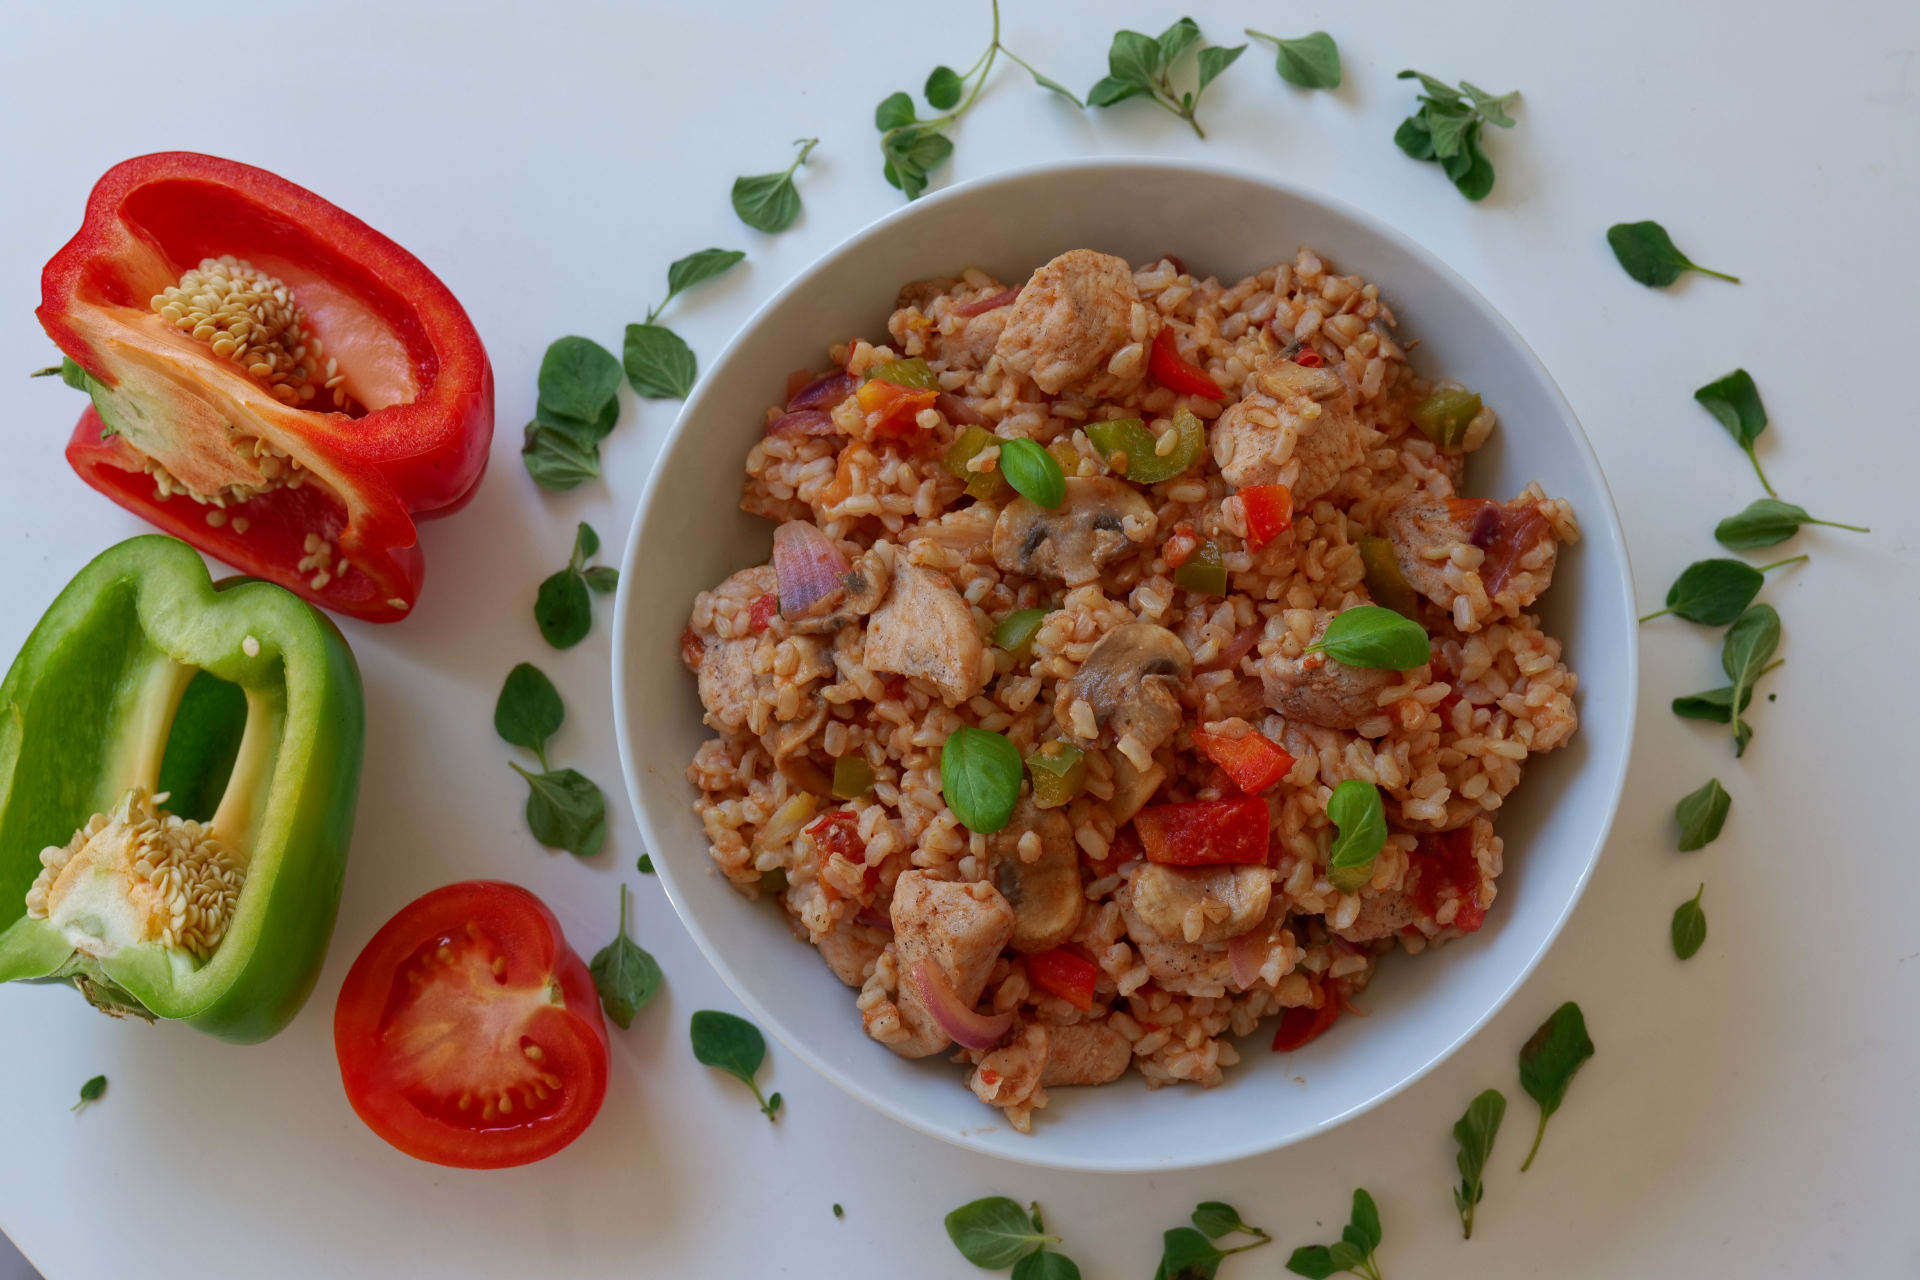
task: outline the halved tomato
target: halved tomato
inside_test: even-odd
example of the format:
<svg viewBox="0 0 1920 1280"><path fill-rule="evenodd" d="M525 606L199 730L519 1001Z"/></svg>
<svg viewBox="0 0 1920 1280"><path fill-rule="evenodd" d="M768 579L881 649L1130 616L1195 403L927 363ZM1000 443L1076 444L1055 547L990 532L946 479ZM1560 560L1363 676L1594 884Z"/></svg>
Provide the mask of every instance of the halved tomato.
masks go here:
<svg viewBox="0 0 1920 1280"><path fill-rule="evenodd" d="M566 942L557 920L537 896L504 882L470 881L435 889L404 908L376 934L353 964L341 991L334 1017L336 1049L348 1098L364 1122L391 1145L419 1159L452 1167L497 1168L530 1163L554 1154L585 1131L603 1103L609 1072L607 1033L590 971Z"/></svg>

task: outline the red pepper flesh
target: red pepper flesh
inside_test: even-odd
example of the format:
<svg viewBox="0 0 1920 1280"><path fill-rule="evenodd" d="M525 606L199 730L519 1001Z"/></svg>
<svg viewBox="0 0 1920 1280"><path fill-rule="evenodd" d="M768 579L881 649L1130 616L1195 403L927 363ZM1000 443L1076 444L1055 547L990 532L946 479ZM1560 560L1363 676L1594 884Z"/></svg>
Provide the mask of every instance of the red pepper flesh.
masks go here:
<svg viewBox="0 0 1920 1280"><path fill-rule="evenodd" d="M152 523L248 574L273 581L326 608L374 622L403 619L417 600L424 567L414 519L453 513L471 497L484 473L493 424L493 379L486 352L469 318L443 283L407 251L313 193L261 169L191 152L139 156L110 169L93 188L80 231L45 265L38 319L60 349L94 379L116 411L112 433L95 407L84 412L65 451L82 480ZM310 334L336 362L355 413L281 402L240 365L157 315L149 304L204 259L239 258L288 286ZM163 466L176 488L210 496L260 486L259 453L252 440L296 462L304 480L207 507L182 493L166 499L147 467Z"/></svg>
<svg viewBox="0 0 1920 1280"><path fill-rule="evenodd" d="M1076 952L1063 948L1054 949L1030 955L1026 959L1028 976L1034 984L1068 1001L1084 1012L1091 1008L1100 971L1094 963Z"/></svg>
<svg viewBox="0 0 1920 1280"><path fill-rule="evenodd" d="M1292 496L1288 486L1280 484L1261 484L1244 487L1237 491L1243 509L1247 531L1246 543L1256 549L1266 545L1281 533L1292 527L1293 511Z"/></svg>
<svg viewBox="0 0 1920 1280"><path fill-rule="evenodd" d="M1331 1027L1341 1013L1341 1003L1330 979L1320 985L1321 1003L1319 1007L1297 1006L1286 1009L1282 1014L1271 1045L1274 1052L1290 1052L1300 1049Z"/></svg>
<svg viewBox="0 0 1920 1280"><path fill-rule="evenodd" d="M1190 734L1195 747L1221 768L1240 790L1251 797L1277 784L1294 766L1296 760L1283 748L1259 732L1252 732L1238 738L1195 730Z"/></svg>
<svg viewBox="0 0 1920 1280"><path fill-rule="evenodd" d="M1180 355L1171 328L1163 327L1151 345L1148 362L1149 374L1155 382L1180 394L1195 395L1214 400L1223 400L1226 394L1203 370Z"/></svg>
<svg viewBox="0 0 1920 1280"><path fill-rule="evenodd" d="M1262 864L1268 860L1269 816L1266 802L1256 796L1238 799L1157 805L1143 808L1133 820L1149 862L1177 866L1243 864Z"/></svg>
<svg viewBox="0 0 1920 1280"><path fill-rule="evenodd" d="M1460 903L1449 926L1469 933L1479 930L1487 912L1477 901L1482 872L1473 851L1472 827L1463 827L1441 833L1420 835L1415 849L1409 856L1409 867L1418 874L1413 897L1422 916L1433 919L1449 898L1457 897Z"/></svg>

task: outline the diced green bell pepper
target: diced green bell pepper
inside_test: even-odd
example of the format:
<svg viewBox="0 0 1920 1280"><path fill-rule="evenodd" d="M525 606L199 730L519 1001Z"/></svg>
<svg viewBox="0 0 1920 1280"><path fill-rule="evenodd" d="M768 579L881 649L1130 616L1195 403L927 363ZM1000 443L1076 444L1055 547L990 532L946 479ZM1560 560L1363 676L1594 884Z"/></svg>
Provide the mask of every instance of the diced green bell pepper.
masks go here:
<svg viewBox="0 0 1920 1280"><path fill-rule="evenodd" d="M1435 389L1412 410L1412 418L1416 426L1443 452L1454 453L1459 451L1470 423L1481 412L1482 400L1478 394L1457 387L1440 387Z"/></svg>
<svg viewBox="0 0 1920 1280"><path fill-rule="evenodd" d="M968 425L958 435L943 457L943 467L954 477L965 481L967 494L977 499L988 500L997 496L1004 485L1004 479L997 468L980 471L969 470L968 463L985 449L1001 443L1000 437L978 425Z"/></svg>
<svg viewBox="0 0 1920 1280"><path fill-rule="evenodd" d="M354 815L365 734L360 674L344 638L323 614L279 586L246 578L215 585L196 551L169 536L142 536L109 548L78 574L40 620L0 686L0 981L66 982L107 1012L179 1020L222 1039L247 1043L270 1038L296 1014L318 978L336 914ZM165 940L167 907L154 912L155 887L138 861L156 859L152 846L114 837L156 804L177 817L206 823L235 892L218 939L197 946ZM66 850L72 841L79 851L42 876L42 849ZM97 814L108 831L79 845Z"/></svg>
<svg viewBox="0 0 1920 1280"><path fill-rule="evenodd" d="M1191 468L1206 450L1205 427L1199 418L1183 406L1176 411L1173 420L1175 442L1168 454L1157 453L1158 441L1139 417L1092 422L1085 427L1089 438L1115 473L1135 483L1151 484L1174 478Z"/></svg>
<svg viewBox="0 0 1920 1280"><path fill-rule="evenodd" d="M1011 655L1017 661L1025 660L1031 653L1033 641L1049 610L1041 608L1029 608L1014 611L998 622L993 633L993 644Z"/></svg>
<svg viewBox="0 0 1920 1280"><path fill-rule="evenodd" d="M937 376L925 359L914 357L885 362L869 371L865 380L870 381L878 380L923 391L936 391L940 390Z"/></svg>
<svg viewBox="0 0 1920 1280"><path fill-rule="evenodd" d="M1070 743L1053 739L1037 746L1026 758L1032 782L1034 804L1041 809L1057 808L1069 804L1084 791L1087 769L1084 750Z"/></svg>
<svg viewBox="0 0 1920 1280"><path fill-rule="evenodd" d="M1225 596L1227 589L1228 576L1221 550L1213 540L1206 540L1174 572L1174 580L1177 586L1200 595Z"/></svg>
<svg viewBox="0 0 1920 1280"><path fill-rule="evenodd" d="M1390 540L1384 537L1362 536L1358 543L1364 569L1364 583L1369 594L1375 602L1417 622L1419 618L1418 596L1402 571Z"/></svg>

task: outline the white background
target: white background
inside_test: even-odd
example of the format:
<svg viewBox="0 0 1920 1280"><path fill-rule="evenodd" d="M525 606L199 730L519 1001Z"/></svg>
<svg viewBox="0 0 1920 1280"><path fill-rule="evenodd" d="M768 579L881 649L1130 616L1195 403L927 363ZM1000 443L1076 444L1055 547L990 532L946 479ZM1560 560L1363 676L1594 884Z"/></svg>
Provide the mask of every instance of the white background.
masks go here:
<svg viewBox="0 0 1920 1280"><path fill-rule="evenodd" d="M492 351L500 398L492 471L471 508L422 529L430 578L415 617L393 628L345 624L365 673L371 726L359 822L336 940L314 1000L286 1034L257 1049L99 1018L63 989L0 990L0 1224L52 1280L114 1274L971 1275L940 1229L945 1211L983 1193L1038 1200L1088 1277L1150 1275L1161 1234L1204 1198L1229 1199L1279 1243L1225 1265L1226 1280L1279 1273L1286 1250L1335 1236L1357 1183L1380 1200L1387 1276L1887 1276L1920 1274L1916 890L1910 669L1920 603L1915 563L1913 298L1920 287L1920 11L1908 4L1198 4L1195 17L1221 43L1245 26L1340 40L1347 86L1315 95L1281 85L1258 44L1207 95L1207 143L1144 103L1076 114L1006 67L961 127L942 184L1055 156L1131 152L1208 157L1316 186L1394 223L1463 272L1532 342L1579 412L1618 496L1646 608L1687 561L1714 554L1711 524L1758 494L1746 462L1689 392L1738 364L1755 373L1774 421L1761 454L1783 496L1874 533L1813 532L1791 545L1814 560L1769 584L1788 637L1748 758L1735 763L1720 731L1671 718L1670 697L1721 683L1715 638L1671 619L1645 627L1640 739L1622 815L1596 877L1556 949L1510 1007L1454 1059L1398 1098L1331 1134L1268 1157L1174 1176L1061 1175L964 1154L869 1113L774 1047L766 1080L787 1102L770 1127L737 1085L694 1064L683 1038L689 1010L734 1006L635 860L607 705L607 607L576 650L547 651L530 618L536 582L563 562L578 518L618 543L674 404L627 405L606 450L606 479L560 497L537 491L516 456L544 344L571 331L609 344L660 295L668 261L707 244L747 248L750 265L676 303L667 318L709 360L757 303L819 253L900 200L879 178L871 106L942 61L965 67L986 40L984 5L821 9L707 0L694 6L36 6L9 14L0 64L0 385L7 386L0 491L0 654L11 653L73 571L142 524L81 485L59 453L81 403L56 381L22 377L54 356L32 317L40 265L77 227L88 186L112 162L151 149L196 148L267 166L333 199L418 253L463 299ZM636 933L667 971L668 989L615 1044L613 1087L592 1131L557 1158L521 1171L471 1175L410 1163L361 1128L337 1083L329 1014L347 965L376 927L420 891L480 874L524 882L552 904L583 955L612 936L619 879L635 889ZM613 804L608 851L585 865L532 844L489 712L504 671L527 658L553 674L570 707L554 756L598 779ZM1499 186L1477 207L1389 141L1414 94L1392 74L1406 65L1522 94L1517 127L1489 140ZM1145 3L1008 3L1006 41L1076 89L1097 80L1115 26L1158 31L1179 11ZM1546 1012L1579 999L1598 1045L1527 1176L1516 1173L1535 1114L1515 1079L1514 1052ZM1511 1099L1473 1241L1461 1243L1450 1199L1453 1119L1488 1085ZM1602 240L1609 222L1653 217L1699 260L1744 276L1649 292L1622 276ZM735 174L785 167L792 137L818 134L798 226L771 240L734 221L726 194ZM1673 852L1672 802L1713 774L1734 794L1727 832L1706 852ZM1681 965L1666 943L1669 912L1704 879L1711 936ZM113 1081L101 1105L68 1114L78 1083L102 1071Z"/></svg>

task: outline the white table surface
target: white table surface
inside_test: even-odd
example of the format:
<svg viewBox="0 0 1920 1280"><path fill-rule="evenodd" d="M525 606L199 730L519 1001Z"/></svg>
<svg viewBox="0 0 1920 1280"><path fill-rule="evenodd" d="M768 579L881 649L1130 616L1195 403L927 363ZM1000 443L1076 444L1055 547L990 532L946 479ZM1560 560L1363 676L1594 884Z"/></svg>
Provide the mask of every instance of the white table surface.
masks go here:
<svg viewBox="0 0 1920 1280"><path fill-rule="evenodd" d="M1224 1267L1226 1278L1278 1274L1286 1250L1335 1235L1357 1183L1380 1200L1388 1276L1887 1276L1920 1274L1920 1021L1912 734L1893 731L1920 616L1916 502L1892 478L1920 458L1912 380L1920 182L1920 9L1905 3L1331 4L1195 3L1207 34L1328 29L1340 40L1348 85L1329 95L1287 89L1258 45L1207 96L1208 142L1145 104L1077 114L1006 68L962 127L941 184L1055 156L1131 152L1208 157L1316 185L1397 225L1465 273L1533 343L1581 415L1617 494L1647 608L1686 562L1713 554L1711 523L1757 495L1747 464L1689 392L1738 364L1755 373L1774 419L1762 456L1784 496L1875 532L1802 536L1814 562L1769 584L1789 637L1748 757L1736 764L1720 731L1673 719L1668 698L1720 683L1715 640L1682 623L1645 627L1638 754L1609 850L1563 938L1511 1006L1462 1052L1403 1095L1333 1133L1265 1158L1171 1176L1066 1176L960 1152L872 1114L774 1046L766 1081L787 1099L777 1126L686 1049L687 1012L733 1005L636 859L608 710L607 605L585 644L555 654L532 625L531 594L585 518L617 546L675 404L627 402L600 482L559 497L536 490L516 457L544 344L574 331L611 345L659 294L667 261L708 243L747 248L751 264L676 304L668 319L709 360L757 303L816 255L900 200L878 175L872 104L942 61L965 67L986 39L984 4L834 10L804 24L787 3L711 0L695 5L411 5L21 7L0 45L0 384L9 387L0 486L0 657L11 653L71 573L141 523L80 484L59 452L80 404L57 380L23 381L54 354L33 319L40 265L76 228L89 185L111 162L152 149L195 148L265 165L328 196L418 253L463 299L490 347L500 396L492 472L468 511L422 528L430 576L416 616L393 628L345 623L365 674L371 730L358 828L336 938L314 999L287 1033L257 1049L101 1018L65 989L0 989L0 1225L51 1280L113 1275L973 1275L940 1227L946 1210L984 1193L1038 1200L1088 1277L1150 1275L1161 1234L1204 1198L1228 1198L1279 1243ZM635 889L635 932L668 973L667 991L615 1043L610 1096L591 1132L546 1164L488 1175L441 1170L398 1156L355 1119L337 1082L329 1015L346 967L376 927L423 890L483 874L521 881L550 902L584 955L612 935L619 879ZM502 675L521 658L548 669L569 702L555 756L599 780L613 804L608 850L585 865L532 844L489 712ZM1390 142L1414 95L1392 73L1407 65L1523 95L1517 128L1490 139L1499 187L1476 207ZM1178 10L1139 1L1045 5L1008 0L1005 37L1017 52L1076 88L1095 81L1115 26L1160 30ZM1514 1051L1552 1006L1580 1000L1598 1045L1527 1176L1516 1172L1535 1113L1515 1079ZM1473 1241L1461 1243L1451 1203L1453 1119L1488 1085L1512 1101ZM1623 278L1601 236L1609 222L1656 217L1701 261L1745 276L1651 292ZM726 199L734 175L784 167L792 137L819 134L797 227L770 239L737 224ZM1725 835L1703 853L1673 852L1672 802L1713 774L1735 797ZM1704 879L1711 936L1690 963L1670 954L1668 915ZM76 1086L99 1071L113 1081L103 1103L70 1116Z"/></svg>

